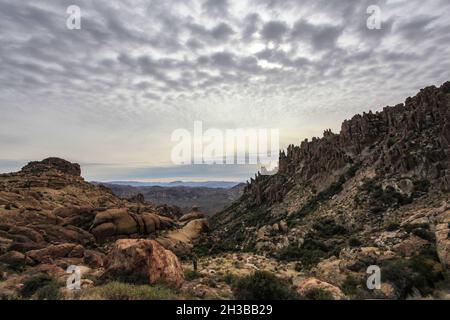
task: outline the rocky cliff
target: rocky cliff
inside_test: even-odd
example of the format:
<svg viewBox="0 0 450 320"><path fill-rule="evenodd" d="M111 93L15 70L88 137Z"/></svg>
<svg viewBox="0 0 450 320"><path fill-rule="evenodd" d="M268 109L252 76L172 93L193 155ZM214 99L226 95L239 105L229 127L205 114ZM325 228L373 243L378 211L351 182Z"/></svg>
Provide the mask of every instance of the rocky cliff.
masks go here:
<svg viewBox="0 0 450 320"><path fill-rule="evenodd" d="M279 155L279 172L272 176L257 175L249 181L241 199L212 218L213 232L197 250L202 253L212 253L246 251L272 256L283 261L293 261L302 270L338 286L345 285L354 280L359 283L367 266L371 264L385 265L387 277L395 278L392 265L411 277L402 280L394 279L384 289L384 297L399 297L414 293L427 294L442 277L449 265L450 179L450 81L439 87L427 87L397 106L384 108L381 112L368 112L343 122L340 133L336 134L326 129L322 138L302 141L299 146L291 145ZM436 274L422 275L419 268L435 268ZM416 284L416 276L426 283Z"/></svg>

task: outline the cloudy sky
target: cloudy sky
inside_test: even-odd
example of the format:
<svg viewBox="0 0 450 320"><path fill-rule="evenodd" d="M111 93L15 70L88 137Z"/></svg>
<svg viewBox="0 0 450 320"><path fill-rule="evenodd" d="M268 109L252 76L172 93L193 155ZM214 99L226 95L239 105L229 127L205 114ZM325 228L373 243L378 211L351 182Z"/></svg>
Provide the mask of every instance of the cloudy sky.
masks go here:
<svg viewBox="0 0 450 320"><path fill-rule="evenodd" d="M57 156L81 163L84 176L90 180L145 179L244 179L250 172L238 166L214 169L202 166L192 169L174 167L170 160L171 134L177 128L192 130L195 119L203 121L205 128L231 129L236 128L276 128L280 130L281 148L313 136L320 136L326 127L339 132L340 123L354 114L399 103L426 85L438 85L450 79L450 0L247 0L162 0L154 1L0 0L0 171L15 170L28 161ZM81 30L68 30L66 8L75 4L81 8ZM366 25L369 5L379 5L382 21L381 30L369 30Z"/></svg>

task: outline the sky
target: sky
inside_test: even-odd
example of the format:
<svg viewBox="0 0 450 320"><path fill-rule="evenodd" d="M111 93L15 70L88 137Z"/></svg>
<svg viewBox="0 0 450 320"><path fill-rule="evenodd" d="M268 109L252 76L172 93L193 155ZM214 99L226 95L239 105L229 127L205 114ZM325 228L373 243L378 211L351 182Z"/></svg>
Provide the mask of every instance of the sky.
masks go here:
<svg viewBox="0 0 450 320"><path fill-rule="evenodd" d="M16 171L29 161L55 155L80 164L87 180L244 180L254 172L255 166L177 166L171 161L172 133L179 128L193 131L194 121L202 121L204 129L274 128L279 130L281 148L321 134L328 128L339 133L341 122L357 113L381 110L384 106L399 104L425 86L442 84L450 78L450 0L388 0L189 0L59 1L0 0L0 172ZM81 9L81 29L67 29L67 7L74 4ZM368 9L372 4L380 7L381 29L367 29Z"/></svg>

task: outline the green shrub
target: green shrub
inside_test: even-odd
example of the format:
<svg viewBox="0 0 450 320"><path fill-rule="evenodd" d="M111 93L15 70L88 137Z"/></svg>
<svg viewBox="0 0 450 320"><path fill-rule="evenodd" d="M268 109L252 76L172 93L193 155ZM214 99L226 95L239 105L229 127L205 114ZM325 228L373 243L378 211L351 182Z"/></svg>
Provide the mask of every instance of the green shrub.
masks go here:
<svg viewBox="0 0 450 320"><path fill-rule="evenodd" d="M34 294L40 289L46 286L56 283L55 279L45 274L38 274L25 280L22 287L20 291L21 296L25 298L29 298Z"/></svg>
<svg viewBox="0 0 450 320"><path fill-rule="evenodd" d="M303 268L308 268L318 263L322 258L326 258L328 255L328 249L323 243L318 240L310 238L306 238L301 246L298 242L290 243L288 246L279 251L278 256L279 260L290 261L300 261Z"/></svg>
<svg viewBox="0 0 450 320"><path fill-rule="evenodd" d="M430 185L430 181L425 179L420 179L422 180L417 180L413 182L414 186L413 197L418 197L422 195L423 194L428 192L431 184Z"/></svg>
<svg viewBox="0 0 450 320"><path fill-rule="evenodd" d="M60 292L60 286L59 284L55 282L51 282L51 283L45 286L40 288L36 291L36 295L37 299L42 300L61 300L62 296Z"/></svg>
<svg viewBox="0 0 450 320"><path fill-rule="evenodd" d="M174 300L181 298L174 291L167 287L162 285L135 285L118 282L111 282L104 285L88 289L82 294L81 299L92 300Z"/></svg>
<svg viewBox="0 0 450 320"><path fill-rule="evenodd" d="M391 232L399 229L400 225L399 223L390 223L386 228L386 230Z"/></svg>
<svg viewBox="0 0 450 320"><path fill-rule="evenodd" d="M337 224L333 219L326 218L320 220L313 225L313 231L306 234L303 243L300 244L298 241L292 242L289 245L278 251L276 258L286 261L297 261L298 263L297 269L300 270L300 262L303 269L308 269L315 265L322 260L334 255L338 256L344 242L342 236L347 235L348 231L342 226ZM326 245L325 241L332 239L334 237L341 238L333 244Z"/></svg>
<svg viewBox="0 0 450 320"><path fill-rule="evenodd" d="M241 300L288 300L297 299L298 295L290 286L290 284L278 278L274 274L264 271L257 271L251 275L241 278L234 283L232 287L235 298Z"/></svg>
<svg viewBox="0 0 450 320"><path fill-rule="evenodd" d="M341 288L344 294L349 295L355 295L358 293L360 284L362 284L357 279L350 275L348 276L347 276L342 285Z"/></svg>
<svg viewBox="0 0 450 320"><path fill-rule="evenodd" d="M337 224L334 219L330 218L326 218L317 222L312 226L315 230L318 237L324 237L322 238L338 235L343 235L347 234L347 230L342 226Z"/></svg>
<svg viewBox="0 0 450 320"><path fill-rule="evenodd" d="M382 266L382 278L394 284L398 291L400 298L404 298L413 291L413 288L418 289L423 296L431 293L437 283L445 278L434 247L430 246L409 259L396 259L385 262Z"/></svg>
<svg viewBox="0 0 450 320"><path fill-rule="evenodd" d="M375 214L380 214L387 210L388 208L393 207L397 207L411 203L413 201L413 197L409 197L398 192L391 186L387 186L384 190L382 187L378 177L371 179L366 179L363 183L359 188L360 191L367 193L368 197L369 197L368 202L371 212Z"/></svg>
<svg viewBox="0 0 450 320"><path fill-rule="evenodd" d="M229 285L231 285L239 278L233 274L227 271L224 275L222 279L223 281Z"/></svg>
<svg viewBox="0 0 450 320"><path fill-rule="evenodd" d="M301 263L297 262L296 264L295 262L294 269L295 271L299 272L303 271L303 267Z"/></svg>
<svg viewBox="0 0 450 320"><path fill-rule="evenodd" d="M428 230L420 228L415 228L417 229L413 229L411 233L423 239L428 241L433 242L435 241L435 237L434 233L433 233Z"/></svg>
<svg viewBox="0 0 450 320"><path fill-rule="evenodd" d="M334 300L334 298L331 293L319 288L315 288L317 289L309 290L303 298L307 300Z"/></svg>
<svg viewBox="0 0 450 320"><path fill-rule="evenodd" d="M351 238L350 238L348 242L349 242L349 246L352 247L358 247L362 245L362 242L358 239L353 237Z"/></svg>
<svg viewBox="0 0 450 320"><path fill-rule="evenodd" d="M189 269L184 272L185 279L189 281L191 281L200 278L201 276L199 272L194 270Z"/></svg>
<svg viewBox="0 0 450 320"><path fill-rule="evenodd" d="M421 224L415 223L417 224L407 224L403 226L403 228L406 232L411 233L414 231L412 230L418 229L420 229L418 228L428 230L430 229L430 225L427 223L419 223Z"/></svg>

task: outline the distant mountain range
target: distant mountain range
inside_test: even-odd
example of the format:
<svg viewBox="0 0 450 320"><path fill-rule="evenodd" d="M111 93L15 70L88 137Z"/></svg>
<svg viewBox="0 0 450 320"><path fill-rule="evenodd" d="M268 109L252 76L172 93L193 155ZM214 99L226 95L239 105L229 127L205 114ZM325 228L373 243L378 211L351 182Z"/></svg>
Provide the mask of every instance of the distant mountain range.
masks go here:
<svg viewBox="0 0 450 320"><path fill-rule="evenodd" d="M149 182L127 181L119 181L99 182L93 181L90 183L97 184L103 184L127 186L138 187L151 187L155 186L164 187L185 187L196 188L200 187L211 188L222 188L227 189L232 188L241 183L242 182L218 181L206 181L202 182L186 181L159 182Z"/></svg>
<svg viewBox="0 0 450 320"><path fill-rule="evenodd" d="M131 199L139 194L143 195L145 201L150 202L156 205L164 205L177 206L185 213L190 211L193 206L198 206L202 212L208 215L212 215L224 209L238 199L242 194L245 185L244 183L236 184L230 187L226 187L227 182L173 182L162 186L156 185L149 186L144 184L139 184L134 186L127 183L122 184L110 183L102 183L100 184L108 188L117 196L124 199ZM202 185L216 186L220 185L220 187L206 187Z"/></svg>

